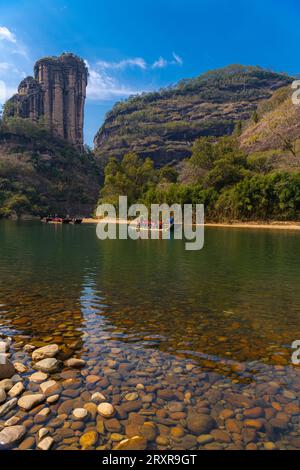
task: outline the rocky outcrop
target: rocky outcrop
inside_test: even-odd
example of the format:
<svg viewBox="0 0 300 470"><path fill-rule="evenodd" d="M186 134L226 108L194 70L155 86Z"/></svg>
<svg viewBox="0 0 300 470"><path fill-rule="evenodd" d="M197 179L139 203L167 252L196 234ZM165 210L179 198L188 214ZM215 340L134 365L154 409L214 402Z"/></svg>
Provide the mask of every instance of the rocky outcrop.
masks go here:
<svg viewBox="0 0 300 470"><path fill-rule="evenodd" d="M36 122L42 120L45 126L55 135L66 140L77 148L82 150L83 142L83 134L84 106L86 94L87 78L88 74L84 61L73 54L66 53L58 57L49 57L43 58L37 61L34 67L34 77L27 77L20 83L17 94L12 97L7 103L5 107L5 114L9 116L17 116L29 119Z"/></svg>

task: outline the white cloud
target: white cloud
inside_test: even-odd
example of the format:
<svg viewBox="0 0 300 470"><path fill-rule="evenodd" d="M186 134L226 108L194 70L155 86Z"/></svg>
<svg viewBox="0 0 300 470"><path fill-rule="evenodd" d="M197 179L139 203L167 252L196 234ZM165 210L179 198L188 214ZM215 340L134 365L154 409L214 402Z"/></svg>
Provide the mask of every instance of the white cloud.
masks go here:
<svg viewBox="0 0 300 470"><path fill-rule="evenodd" d="M169 62L162 57L161 57L153 63L152 66L153 69L159 68L163 68L167 67L168 63Z"/></svg>
<svg viewBox="0 0 300 470"><path fill-rule="evenodd" d="M0 26L0 40L5 40L12 43L16 43L17 41L15 36L8 28L4 26Z"/></svg>
<svg viewBox="0 0 300 470"><path fill-rule="evenodd" d="M102 61L104 60L97 61L96 65L102 70L122 70L126 68L132 68L136 67L142 70L153 69L165 68L170 65L182 65L183 61L181 57L174 52L172 53L173 59L171 60L167 60L161 56L152 64L147 64L146 60L140 57L125 59L118 62Z"/></svg>
<svg viewBox="0 0 300 470"><path fill-rule="evenodd" d="M89 70L89 77L87 89L87 98L91 100L110 100L116 98L127 97L133 94L138 94L139 92L121 84L115 79L102 70L97 70L89 65L86 60L86 64Z"/></svg>
<svg viewBox="0 0 300 470"><path fill-rule="evenodd" d="M2 104L15 93L20 82L28 73L32 73L32 64L28 54L26 46L5 26L0 26L0 55L1 59L0 64L0 103Z"/></svg>
<svg viewBox="0 0 300 470"><path fill-rule="evenodd" d="M137 57L137 58L124 59L124 60L118 62L98 61L97 64L100 68L105 69L124 69L127 67L136 67L144 70L148 67L144 59L142 58Z"/></svg>
<svg viewBox="0 0 300 470"><path fill-rule="evenodd" d="M174 61L171 63L181 65L183 64L183 60L182 59L179 55L174 52L172 54L174 58Z"/></svg>
<svg viewBox="0 0 300 470"><path fill-rule="evenodd" d="M183 60L182 59L179 55L174 52L172 53L173 59L171 60L167 60L160 56L159 59L154 62L151 66L152 69L156 69L161 68L159 69L165 68L170 65L181 65L183 64Z"/></svg>

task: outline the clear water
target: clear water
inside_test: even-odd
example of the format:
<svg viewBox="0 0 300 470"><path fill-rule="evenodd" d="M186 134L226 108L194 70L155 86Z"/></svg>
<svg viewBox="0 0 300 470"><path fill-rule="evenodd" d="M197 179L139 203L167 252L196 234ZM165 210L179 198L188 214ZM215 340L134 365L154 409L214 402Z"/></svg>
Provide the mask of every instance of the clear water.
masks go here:
<svg viewBox="0 0 300 470"><path fill-rule="evenodd" d="M281 402L281 409L259 418L268 421L277 417L290 402L298 406L298 369L291 364L291 343L300 337L300 297L299 232L279 230L255 230L216 228L206 228L204 249L198 252L185 251L184 242L176 240L102 241L97 239L95 225L68 226L50 225L35 222L21 223L0 221L0 333L11 335L18 341L39 345L54 343L60 344L64 358L75 355L87 360L87 367L78 374L81 380L78 394L85 390L106 392L110 401L120 406L125 392L135 390L136 383L144 380L146 389L155 390L152 403L144 403L137 412L151 419L158 427L158 434L167 433L171 449L188 447L186 436L195 435L188 429L184 413L203 408L201 401L207 401L204 406L215 419L219 430L226 429L226 422L218 417L223 409L231 408L243 429L245 419L243 407L227 402L225 392L244 393L254 399L253 407L273 408L272 402ZM286 429L265 426L258 430L253 442L259 449L270 441L280 448L295 448L298 432L298 412L290 413ZM170 401L182 401L184 408L177 421L168 415L168 401L158 397L156 388L176 388L180 380L179 395ZM225 442L216 439L207 447L226 448L235 445L245 449L248 444L241 433L239 438L228 431L231 441ZM76 430L72 442L57 439L56 447L80 448L79 439L85 429ZM118 366L131 358L135 368L127 375L119 375ZM185 436L174 440L168 432L176 425L182 426ZM95 446L114 447L108 431ZM86 385L85 378L89 374L100 375L100 382ZM210 401L210 392L219 389L220 399ZM284 390L294 391L296 397L291 400L284 396ZM122 426L120 434L126 436L126 418L120 420ZM157 417L158 410L166 410L167 417ZM272 390L272 381L278 382L280 389ZM189 403L184 396L188 391L193 395ZM154 439L148 446L155 448L159 446ZM96 423L91 420L85 426L90 429ZM121 353L114 354L110 349L121 348ZM52 419L58 411L59 403L53 410ZM186 366L191 364L195 367L187 372ZM66 399L62 394L59 404ZM113 390L114 378L117 390ZM192 448L202 447L197 443Z"/></svg>

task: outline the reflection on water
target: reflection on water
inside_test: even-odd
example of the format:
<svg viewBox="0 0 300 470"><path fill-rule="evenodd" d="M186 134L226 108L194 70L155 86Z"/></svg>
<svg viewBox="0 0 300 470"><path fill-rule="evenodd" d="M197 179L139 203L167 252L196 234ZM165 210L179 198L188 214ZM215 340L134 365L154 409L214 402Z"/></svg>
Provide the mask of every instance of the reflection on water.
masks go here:
<svg viewBox="0 0 300 470"><path fill-rule="evenodd" d="M199 398L209 401L215 392L206 395L211 378L218 373L219 386L228 387L255 387L272 382L273 366L279 375L288 376L286 385L293 388L298 378L298 370L290 365L291 343L300 337L300 290L298 286L300 271L298 260L299 234L289 231L250 231L235 229L206 229L204 250L197 252L184 251L184 242L178 240L100 241L95 235L95 226L49 226L37 223L15 223L1 221L0 226L0 332L14 336L17 341L28 337L26 341L36 345L55 343L60 344L65 358L76 354L88 361L90 373L101 375L97 367L100 361L109 361L110 385L117 382L122 389L134 384L146 369L154 387L159 376L160 383L177 383L167 364L184 373L186 365L193 365L189 375L182 378L183 396L190 384L202 377L207 386L194 385L194 392ZM111 349L121 348L127 363L130 356L136 367L130 380L118 372L118 353L112 354ZM156 404L157 409L164 408L160 398ZM273 391L267 393L271 403ZM213 406L214 400L203 408ZM119 392L112 400L118 401Z"/></svg>

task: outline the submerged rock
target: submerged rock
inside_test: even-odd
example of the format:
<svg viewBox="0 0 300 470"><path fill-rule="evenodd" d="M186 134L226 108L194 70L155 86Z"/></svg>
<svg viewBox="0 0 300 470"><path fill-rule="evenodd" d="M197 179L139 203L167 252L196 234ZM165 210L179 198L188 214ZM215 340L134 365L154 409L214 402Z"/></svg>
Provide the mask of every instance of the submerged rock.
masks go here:
<svg viewBox="0 0 300 470"><path fill-rule="evenodd" d="M127 439L122 440L122 441L115 446L113 450L144 450L146 449L147 441L145 437L139 436L134 436L134 437Z"/></svg>
<svg viewBox="0 0 300 470"><path fill-rule="evenodd" d="M54 439L51 437L49 436L39 442L38 444L38 448L45 451L50 449L54 442Z"/></svg>
<svg viewBox="0 0 300 470"><path fill-rule="evenodd" d="M16 399L18 398L14 398L5 403L1 406L0 407L0 417L4 415L13 409L16 405L18 400Z"/></svg>
<svg viewBox="0 0 300 470"><path fill-rule="evenodd" d="M52 358L58 354L59 350L59 348L57 344L51 344L53 345L49 345L36 349L32 354L32 360L35 361L39 361L48 358Z"/></svg>
<svg viewBox="0 0 300 470"><path fill-rule="evenodd" d="M107 418L112 417L115 411L114 406L109 403L104 402L99 405L97 409L98 409L98 413L102 416Z"/></svg>
<svg viewBox="0 0 300 470"><path fill-rule="evenodd" d="M5 379L0 381L0 389L2 389L7 392L8 391L13 387L13 381L10 379Z"/></svg>
<svg viewBox="0 0 300 470"><path fill-rule="evenodd" d="M21 394L23 392L25 388L22 382L17 382L10 390L8 393L8 395L12 398L14 398Z"/></svg>
<svg viewBox="0 0 300 470"><path fill-rule="evenodd" d="M196 434L207 434L214 428L216 423L215 423L214 419L209 416L210 415L195 413L189 413L188 417L187 418L187 428L192 432Z"/></svg>
<svg viewBox="0 0 300 470"><path fill-rule="evenodd" d="M18 406L23 409L27 411L32 409L34 407L41 403L45 400L45 395L41 394L32 394L30 395L26 395L22 397L18 400Z"/></svg>
<svg viewBox="0 0 300 470"><path fill-rule="evenodd" d="M86 409L82 408L75 408L72 413L75 419L83 419L88 415L88 411Z"/></svg>
<svg viewBox="0 0 300 470"><path fill-rule="evenodd" d="M37 362L34 366L35 368L43 372L48 373L55 372L58 368L58 361L54 358L47 358Z"/></svg>
<svg viewBox="0 0 300 470"><path fill-rule="evenodd" d="M13 426L5 427L0 433L0 449L8 449L20 440L24 435L26 431L26 430L25 426L21 425L15 425L17 426Z"/></svg>
<svg viewBox="0 0 300 470"><path fill-rule="evenodd" d="M48 377L48 374L41 372L34 372L29 378L30 381L33 382L37 383L41 383L46 381Z"/></svg>
<svg viewBox="0 0 300 470"><path fill-rule="evenodd" d="M4 364L0 364L0 380L5 379L10 379L15 373L15 369L13 365L9 359L7 358L5 358L5 362Z"/></svg>
<svg viewBox="0 0 300 470"><path fill-rule="evenodd" d="M98 433L95 431L89 431L82 435L80 439L80 444L82 447L82 449L86 449L93 446L97 443L98 437Z"/></svg>
<svg viewBox="0 0 300 470"><path fill-rule="evenodd" d="M71 358L65 361L65 365L68 367L75 368L80 368L85 366L86 362L84 360L76 358Z"/></svg>
<svg viewBox="0 0 300 470"><path fill-rule="evenodd" d="M4 389L0 388L0 404L4 402L5 402L6 398L6 393Z"/></svg>

